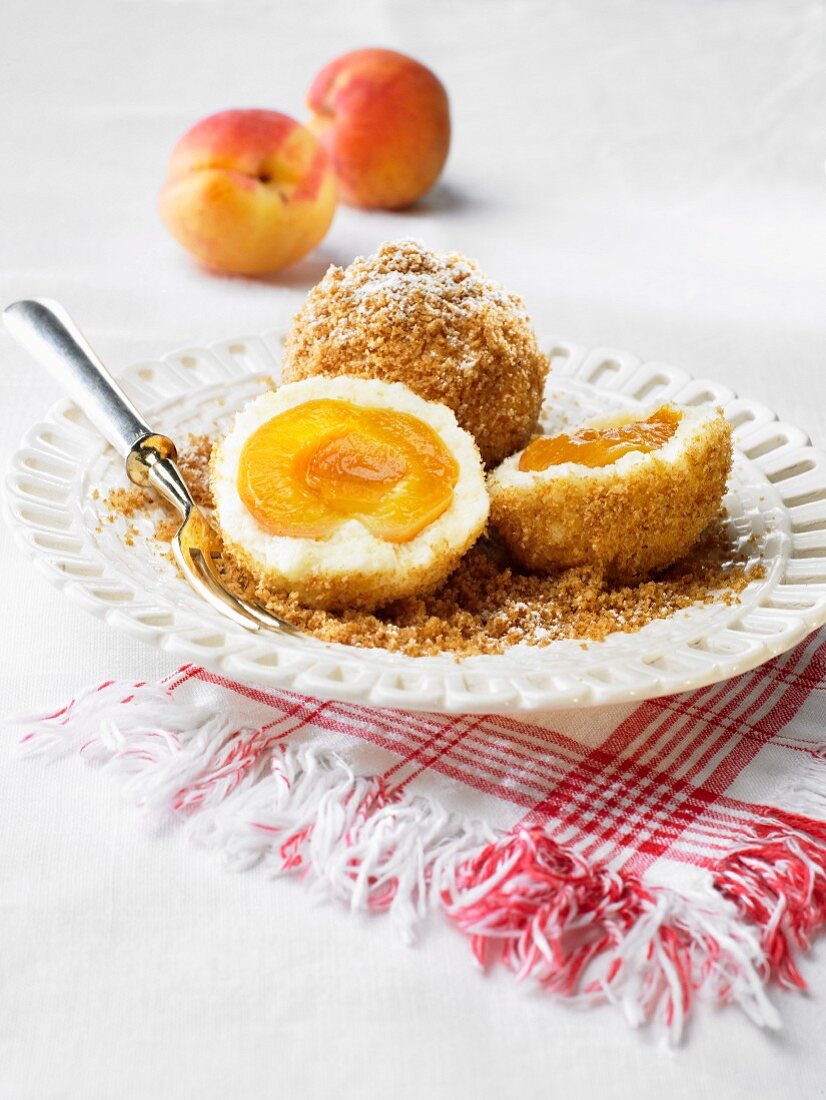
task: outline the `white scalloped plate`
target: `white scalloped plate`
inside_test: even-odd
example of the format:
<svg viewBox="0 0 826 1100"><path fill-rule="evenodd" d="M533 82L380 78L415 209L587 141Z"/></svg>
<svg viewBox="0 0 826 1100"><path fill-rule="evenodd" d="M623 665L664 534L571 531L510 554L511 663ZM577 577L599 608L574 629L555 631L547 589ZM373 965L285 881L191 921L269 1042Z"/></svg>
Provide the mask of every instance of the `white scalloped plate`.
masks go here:
<svg viewBox="0 0 826 1100"><path fill-rule="evenodd" d="M635 700L692 689L739 674L788 649L826 621L826 453L812 448L803 431L780 422L767 407L737 398L730 390L659 363L643 364L630 354L604 349L589 350L560 340L542 341L553 362L542 421L546 429L612 409L669 398L685 404L720 404L734 427L737 449L727 506L732 529L765 565L766 578L749 583L739 604L699 606L650 624L635 634L617 634L586 646L566 639L544 647L517 646L498 656L412 658L379 650L325 644L315 639L251 634L215 614L141 537L127 548L123 521L109 522L103 499L110 488L127 485L120 460L103 442L77 407L66 400L51 410L47 420L31 429L14 457L6 485L6 503L16 535L40 569L71 598L129 635L160 645L182 660L198 663L241 680L331 698L414 711L511 712L592 706ZM281 334L230 340L208 349L188 349L129 368L121 380L150 425L183 442L190 433L222 430L234 412L267 384L262 376L279 376ZM134 518L143 535L151 535L150 518Z"/></svg>

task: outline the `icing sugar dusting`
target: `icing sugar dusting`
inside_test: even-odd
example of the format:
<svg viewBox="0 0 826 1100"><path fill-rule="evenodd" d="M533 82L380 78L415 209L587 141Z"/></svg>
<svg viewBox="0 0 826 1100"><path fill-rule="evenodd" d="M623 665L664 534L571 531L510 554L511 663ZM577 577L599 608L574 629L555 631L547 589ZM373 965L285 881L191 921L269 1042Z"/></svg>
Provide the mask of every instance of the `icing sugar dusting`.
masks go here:
<svg viewBox="0 0 826 1100"><path fill-rule="evenodd" d="M337 318L332 334L333 338L343 342L353 338L368 317L375 326L377 318L384 318L388 325L401 325L415 319L417 326L430 321L443 338L450 338L453 327L463 325L471 318L479 317L492 308L507 309L520 319L528 321L524 304L500 284L486 276L476 264L458 253L438 254L412 238L383 243L375 256L357 258L344 270L330 268L322 283L335 284L336 293L348 295L353 307L350 316ZM329 324L329 314L320 300L317 308L309 308L305 314L305 323L310 327ZM472 370L476 359L468 353L459 360L461 369ZM462 333L456 328L455 341L460 342Z"/></svg>
<svg viewBox="0 0 826 1100"><path fill-rule="evenodd" d="M383 243L374 255L358 258L345 268L331 267L301 307L284 342L283 377L287 382L317 374L350 374L402 382L427 400L444 403L453 410L460 425L474 435L485 463L493 466L525 445L536 423L549 362L539 347L522 300L485 274L475 262L455 252L439 253L410 238Z"/></svg>

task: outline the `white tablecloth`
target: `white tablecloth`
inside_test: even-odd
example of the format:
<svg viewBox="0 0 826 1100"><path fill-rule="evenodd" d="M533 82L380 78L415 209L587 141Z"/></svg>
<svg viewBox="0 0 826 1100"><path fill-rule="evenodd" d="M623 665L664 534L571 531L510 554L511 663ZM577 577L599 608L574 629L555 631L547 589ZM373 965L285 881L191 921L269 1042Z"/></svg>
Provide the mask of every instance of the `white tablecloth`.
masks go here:
<svg viewBox="0 0 826 1100"><path fill-rule="evenodd" d="M5 1L0 46L0 110L5 148L0 176L0 300L46 294L64 301L114 368L170 349L283 325L331 260L346 262L390 236L408 235L467 252L526 298L539 330L675 363L761 399L826 443L826 195L824 122L826 6L813 0L559 0L269 3L265 0ZM578 1014L518 989L507 974L480 978L463 942L437 924L415 950L402 946L388 923L310 905L298 882L227 873L175 831L150 835L115 784L74 760L49 766L17 759L11 732L0 738L0 1083L1 1097L421 1097L810 1097L822 1095L826 964L821 947L803 965L813 996L778 996L787 1027L779 1037L760 1034L734 1011L697 1017L687 1047L672 1055L628 1028L610 1009ZM341 211L320 251L281 278L258 282L212 278L195 269L162 229L153 206L172 142L197 117L227 106L268 106L302 117L304 92L317 67L342 50L384 44L420 56L439 72L451 92L456 136L444 182L419 211L391 216ZM0 681L3 713L43 708L101 677L154 677L172 669L170 658L105 629L53 592L2 530ZM23 432L60 393L4 334L0 338L0 444L3 465Z"/></svg>

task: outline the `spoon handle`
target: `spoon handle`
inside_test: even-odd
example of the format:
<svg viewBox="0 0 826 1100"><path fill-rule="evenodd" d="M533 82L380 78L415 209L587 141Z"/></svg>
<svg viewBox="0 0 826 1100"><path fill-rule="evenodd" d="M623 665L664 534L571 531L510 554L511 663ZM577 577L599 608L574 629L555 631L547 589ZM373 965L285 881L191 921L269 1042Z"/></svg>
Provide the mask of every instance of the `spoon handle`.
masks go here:
<svg viewBox="0 0 826 1100"><path fill-rule="evenodd" d="M154 434L144 421L88 343L65 309L56 302L43 299L31 299L14 302L5 308L3 315L6 326L13 337L47 368L73 398L111 445L125 458L140 441Z"/></svg>

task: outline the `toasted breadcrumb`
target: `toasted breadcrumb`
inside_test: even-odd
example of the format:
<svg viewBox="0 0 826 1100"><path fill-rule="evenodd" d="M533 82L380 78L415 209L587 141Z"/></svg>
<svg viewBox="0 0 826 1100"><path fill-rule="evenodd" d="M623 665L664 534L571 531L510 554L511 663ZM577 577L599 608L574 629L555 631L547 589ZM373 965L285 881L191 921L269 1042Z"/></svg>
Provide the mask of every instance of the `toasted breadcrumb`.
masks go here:
<svg viewBox="0 0 826 1100"><path fill-rule="evenodd" d="M460 656L500 653L518 643L540 646L562 639L602 640L613 632L633 633L651 622L687 608L720 600L733 604L746 584L762 575L762 568L738 561L721 526L713 526L685 560L665 572L635 585L611 585L599 569L584 566L541 577L521 573L498 544L484 539L472 548L449 579L431 595L397 601L372 614L355 610L338 613L317 611L302 606L294 595L270 591L228 562L225 575L228 585L241 596L257 598L274 612L324 641L391 650L415 656L451 653Z"/></svg>
<svg viewBox="0 0 826 1100"><path fill-rule="evenodd" d="M539 350L534 332L522 301L488 278L475 263L456 253L438 254L409 239L382 244L374 256L358 258L345 269L331 267L300 308L285 339L283 381L292 382L315 375L346 375L402 382L425 399L442 402L453 410L460 425L474 435L485 463L493 466L528 442L538 419L549 361Z"/></svg>
<svg viewBox="0 0 826 1100"><path fill-rule="evenodd" d="M156 523L154 537L156 541L164 543L171 543L181 525L179 519L174 520L158 519Z"/></svg>
<svg viewBox="0 0 826 1100"><path fill-rule="evenodd" d="M198 436L190 435L187 447L179 454L177 464L198 505L208 510L214 506L209 482L212 451L212 441L206 436Z"/></svg>
<svg viewBox="0 0 826 1100"><path fill-rule="evenodd" d="M585 566L542 577L523 573L502 545L492 539L482 539L472 548L446 582L430 595L398 601L374 613L352 610L336 613L303 607L294 594L266 590L230 561L225 564L225 581L240 596L255 596L280 616L324 641L370 648L381 648L414 656L450 653L457 657L501 653L514 644L543 646L562 638L596 642L615 632L633 633L656 619L666 618L680 610L717 601L733 604L748 583L765 575L762 564L748 564L754 545L734 548L721 522L717 519L683 560L637 584L613 584L599 568ZM143 490L115 490L105 499L112 519L144 509L155 519L155 539L168 543L179 525ZM193 436L179 460L195 500L207 510L211 504L208 470L211 440Z"/></svg>
<svg viewBox="0 0 826 1100"><path fill-rule="evenodd" d="M138 487L130 488L117 488L110 491L103 502L109 510L107 518L112 523L118 514L127 518L144 511L156 501L152 494ZM96 501L98 498L93 496Z"/></svg>

